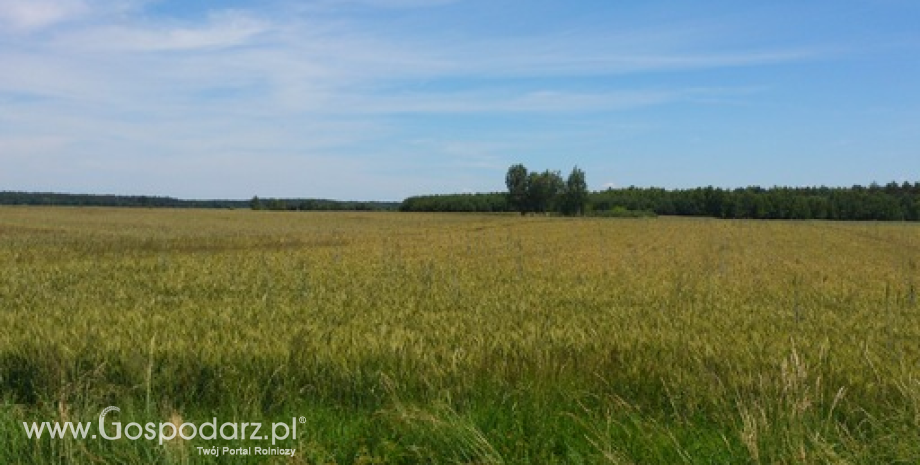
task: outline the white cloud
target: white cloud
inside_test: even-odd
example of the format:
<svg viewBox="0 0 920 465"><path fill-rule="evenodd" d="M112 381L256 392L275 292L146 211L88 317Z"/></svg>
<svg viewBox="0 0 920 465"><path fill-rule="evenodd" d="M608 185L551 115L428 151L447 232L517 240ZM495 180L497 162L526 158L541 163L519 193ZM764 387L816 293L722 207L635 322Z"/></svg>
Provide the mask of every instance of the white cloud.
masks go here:
<svg viewBox="0 0 920 465"><path fill-rule="evenodd" d="M15 31L26 32L48 27L55 24L75 19L87 13L88 8L81 0L0 0L0 23Z"/></svg>
<svg viewBox="0 0 920 465"><path fill-rule="evenodd" d="M619 75L652 72L743 67L804 61L816 58L822 51L800 48L771 50L729 51L709 51L705 52L685 50L686 45L679 47L666 44L657 47L645 45L634 48L629 47L648 33L639 31L635 37L598 35L573 38L565 36L549 36L503 39L466 43L454 47L443 60L451 64L445 69L452 74L464 76L490 76L503 77L526 76L580 76Z"/></svg>
<svg viewBox="0 0 920 465"><path fill-rule="evenodd" d="M323 10L332 11L344 8L353 7L363 7L389 9L401 9L434 7L446 5L458 2L460 0L316 0L300 7L312 10Z"/></svg>
<svg viewBox="0 0 920 465"><path fill-rule="evenodd" d="M643 88L638 84L579 89L543 82L524 87L503 84L506 79L609 75L766 64L805 59L809 53L783 50L743 53L688 51L691 41L646 41L654 32L640 31L610 37L603 32L522 37L495 37L461 41L435 35L422 39L382 32L370 21L238 11L214 11L198 22L138 15L131 0L90 10L78 0L0 0L0 21L24 32L44 28L50 32L23 40L9 40L0 47L0 63L12 72L0 73L0 95L27 95L31 98L0 105L0 154L4 161L30 159L29 163L11 163L0 180L14 187L161 194L198 197L289 196L393 197L443 188L446 182L483 187L482 170L503 170L509 158L525 152L542 136L525 127L498 135L422 135L423 144L411 144L420 137L404 127L394 128L392 120L407 115L472 116L517 114L564 116L587 112L614 112L700 98L739 97L731 88ZM434 0L352 0L343 3L386 8L432 7L449 2ZM470 78L481 82L448 91L440 82ZM446 172L438 178L406 167L419 165ZM400 176L376 179L373 173L387 170ZM76 19L82 20L63 29L51 26Z"/></svg>
<svg viewBox="0 0 920 465"><path fill-rule="evenodd" d="M218 49L242 45L247 43L259 34L269 29L269 23L237 11L213 12L204 25L192 27L187 26L134 24L128 25L104 25L62 37L62 46L71 47L78 47L88 51L178 51Z"/></svg>
<svg viewBox="0 0 920 465"><path fill-rule="evenodd" d="M497 113L550 113L596 111L613 111L672 102L681 97L681 92L663 91L645 91L641 90L591 93L583 93L547 90L533 92L483 90L453 93L446 92L418 93L396 93L388 95L372 94L343 94L330 97L332 105L327 111L334 113L342 111L353 114L418 114L431 113L454 114Z"/></svg>

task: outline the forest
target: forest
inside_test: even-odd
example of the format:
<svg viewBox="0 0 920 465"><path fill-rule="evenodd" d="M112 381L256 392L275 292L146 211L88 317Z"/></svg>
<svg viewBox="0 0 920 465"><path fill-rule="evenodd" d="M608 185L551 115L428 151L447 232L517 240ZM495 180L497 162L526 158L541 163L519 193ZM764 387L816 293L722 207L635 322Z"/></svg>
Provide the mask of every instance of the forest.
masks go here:
<svg viewBox="0 0 920 465"><path fill-rule="evenodd" d="M382 211L395 210L400 204L396 202L346 201L323 199L291 199L269 198L260 199L257 195L250 200L186 200L161 196L141 196L107 195L0 191L0 205L89 206L162 208L212 208L223 209L250 208L254 210L341 211Z"/></svg>
<svg viewBox="0 0 920 465"><path fill-rule="evenodd" d="M580 210L568 206L569 211L587 216L686 216L734 219L808 219L870 221L920 221L920 183L890 183L883 185L873 183L867 186L856 185L849 187L751 187L727 189L712 186L688 189L671 189L632 186L585 193L584 204ZM0 205L108 206L125 207L190 208L249 208L257 210L329 211L475 212L528 212L527 208L511 202L509 192L499 192L411 196L400 202L348 201L317 199L283 199L255 197L249 200L184 200L171 197L36 193L0 191ZM543 212L562 213L561 194L541 207Z"/></svg>
<svg viewBox="0 0 920 465"><path fill-rule="evenodd" d="M522 165L514 165L509 170L505 181L509 191L478 194L426 195L409 197L400 204L400 211L468 212L555 212L568 215L581 214L588 216L638 216L655 215L709 217L731 219L806 219L868 221L920 221L920 182L889 183L885 185L873 183L868 186L855 185L851 187L751 187L728 189L711 186L687 189L669 189L650 187L628 187L589 192L584 187L584 173L576 168L572 172L577 179L576 188L561 179L557 172L528 173ZM534 201L526 200L533 196L528 189L542 179L551 179L547 183L558 187L548 197L542 192L541 208L534 208ZM576 205L572 206L571 193L578 191Z"/></svg>
<svg viewBox="0 0 920 465"><path fill-rule="evenodd" d="M644 212L658 215L708 217L732 219L801 219L907 221L920 221L920 183L890 183L883 186L878 185L843 187L752 187L733 189L710 187L668 190L661 188L631 187L590 192L585 215L596 216L619 209L631 212ZM404 200L400 207L401 211L485 212L506 212L517 211L508 203L508 193L493 193L413 196Z"/></svg>

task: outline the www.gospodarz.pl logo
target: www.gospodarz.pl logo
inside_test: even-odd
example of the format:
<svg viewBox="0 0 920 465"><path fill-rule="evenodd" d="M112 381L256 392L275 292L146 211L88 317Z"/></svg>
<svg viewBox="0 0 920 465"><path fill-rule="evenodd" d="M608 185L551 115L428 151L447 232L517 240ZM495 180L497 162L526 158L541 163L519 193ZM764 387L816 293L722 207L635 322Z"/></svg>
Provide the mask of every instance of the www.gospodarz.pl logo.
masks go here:
<svg viewBox="0 0 920 465"><path fill-rule="evenodd" d="M290 422L276 422L263 429L263 424L259 422L227 422L219 424L216 417L199 425L191 422L150 422L143 424L132 422L122 425L122 422L112 421L108 427L105 423L106 416L112 412L120 412L120 408L111 406L102 410L99 416L95 434L92 422L22 422L27 436L31 439L41 439L46 431L50 438L96 439L100 437L106 440L157 440L160 445L178 438L185 440L201 439L208 441L219 439L228 440L270 441L273 447L278 441L295 440L297 435L297 425L306 423L306 417L292 418ZM294 455L295 449L251 447L197 447L199 454L214 455Z"/></svg>

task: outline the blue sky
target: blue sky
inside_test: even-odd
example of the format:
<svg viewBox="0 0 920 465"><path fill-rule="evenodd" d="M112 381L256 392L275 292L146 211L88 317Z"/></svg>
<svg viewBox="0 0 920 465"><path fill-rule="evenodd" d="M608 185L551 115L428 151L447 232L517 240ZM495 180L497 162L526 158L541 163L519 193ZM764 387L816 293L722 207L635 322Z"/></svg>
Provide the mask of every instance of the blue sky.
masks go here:
<svg viewBox="0 0 920 465"><path fill-rule="evenodd" d="M750 1L351 0L185 1L129 0L0 0L0 190L166 195L187 198L307 197L394 200L417 194L503 190L506 167L518 161L535 170L584 168L591 188L632 185L669 187L772 185L845 185L920 179L920 3L912 0L836 1Z"/></svg>

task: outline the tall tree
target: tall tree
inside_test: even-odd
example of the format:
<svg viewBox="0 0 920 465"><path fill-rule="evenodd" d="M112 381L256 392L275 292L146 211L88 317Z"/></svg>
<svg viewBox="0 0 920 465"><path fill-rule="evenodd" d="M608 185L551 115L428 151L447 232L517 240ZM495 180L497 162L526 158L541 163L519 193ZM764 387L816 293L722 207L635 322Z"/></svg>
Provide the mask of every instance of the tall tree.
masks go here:
<svg viewBox="0 0 920 465"><path fill-rule="evenodd" d="M510 167L506 175L506 185L508 189L508 203L511 208L520 212L522 215L526 213L528 208L528 181L529 181L527 168L522 164L515 164Z"/></svg>
<svg viewBox="0 0 920 465"><path fill-rule="evenodd" d="M588 199L588 188L586 182L584 171L575 166L566 180L564 192L560 204L560 211L565 215L583 215Z"/></svg>
<svg viewBox="0 0 920 465"><path fill-rule="evenodd" d="M551 209L556 201L558 196L563 192L565 185L559 172L547 170L542 173L533 172L529 174L528 178L527 189L529 209L534 212L544 213Z"/></svg>

